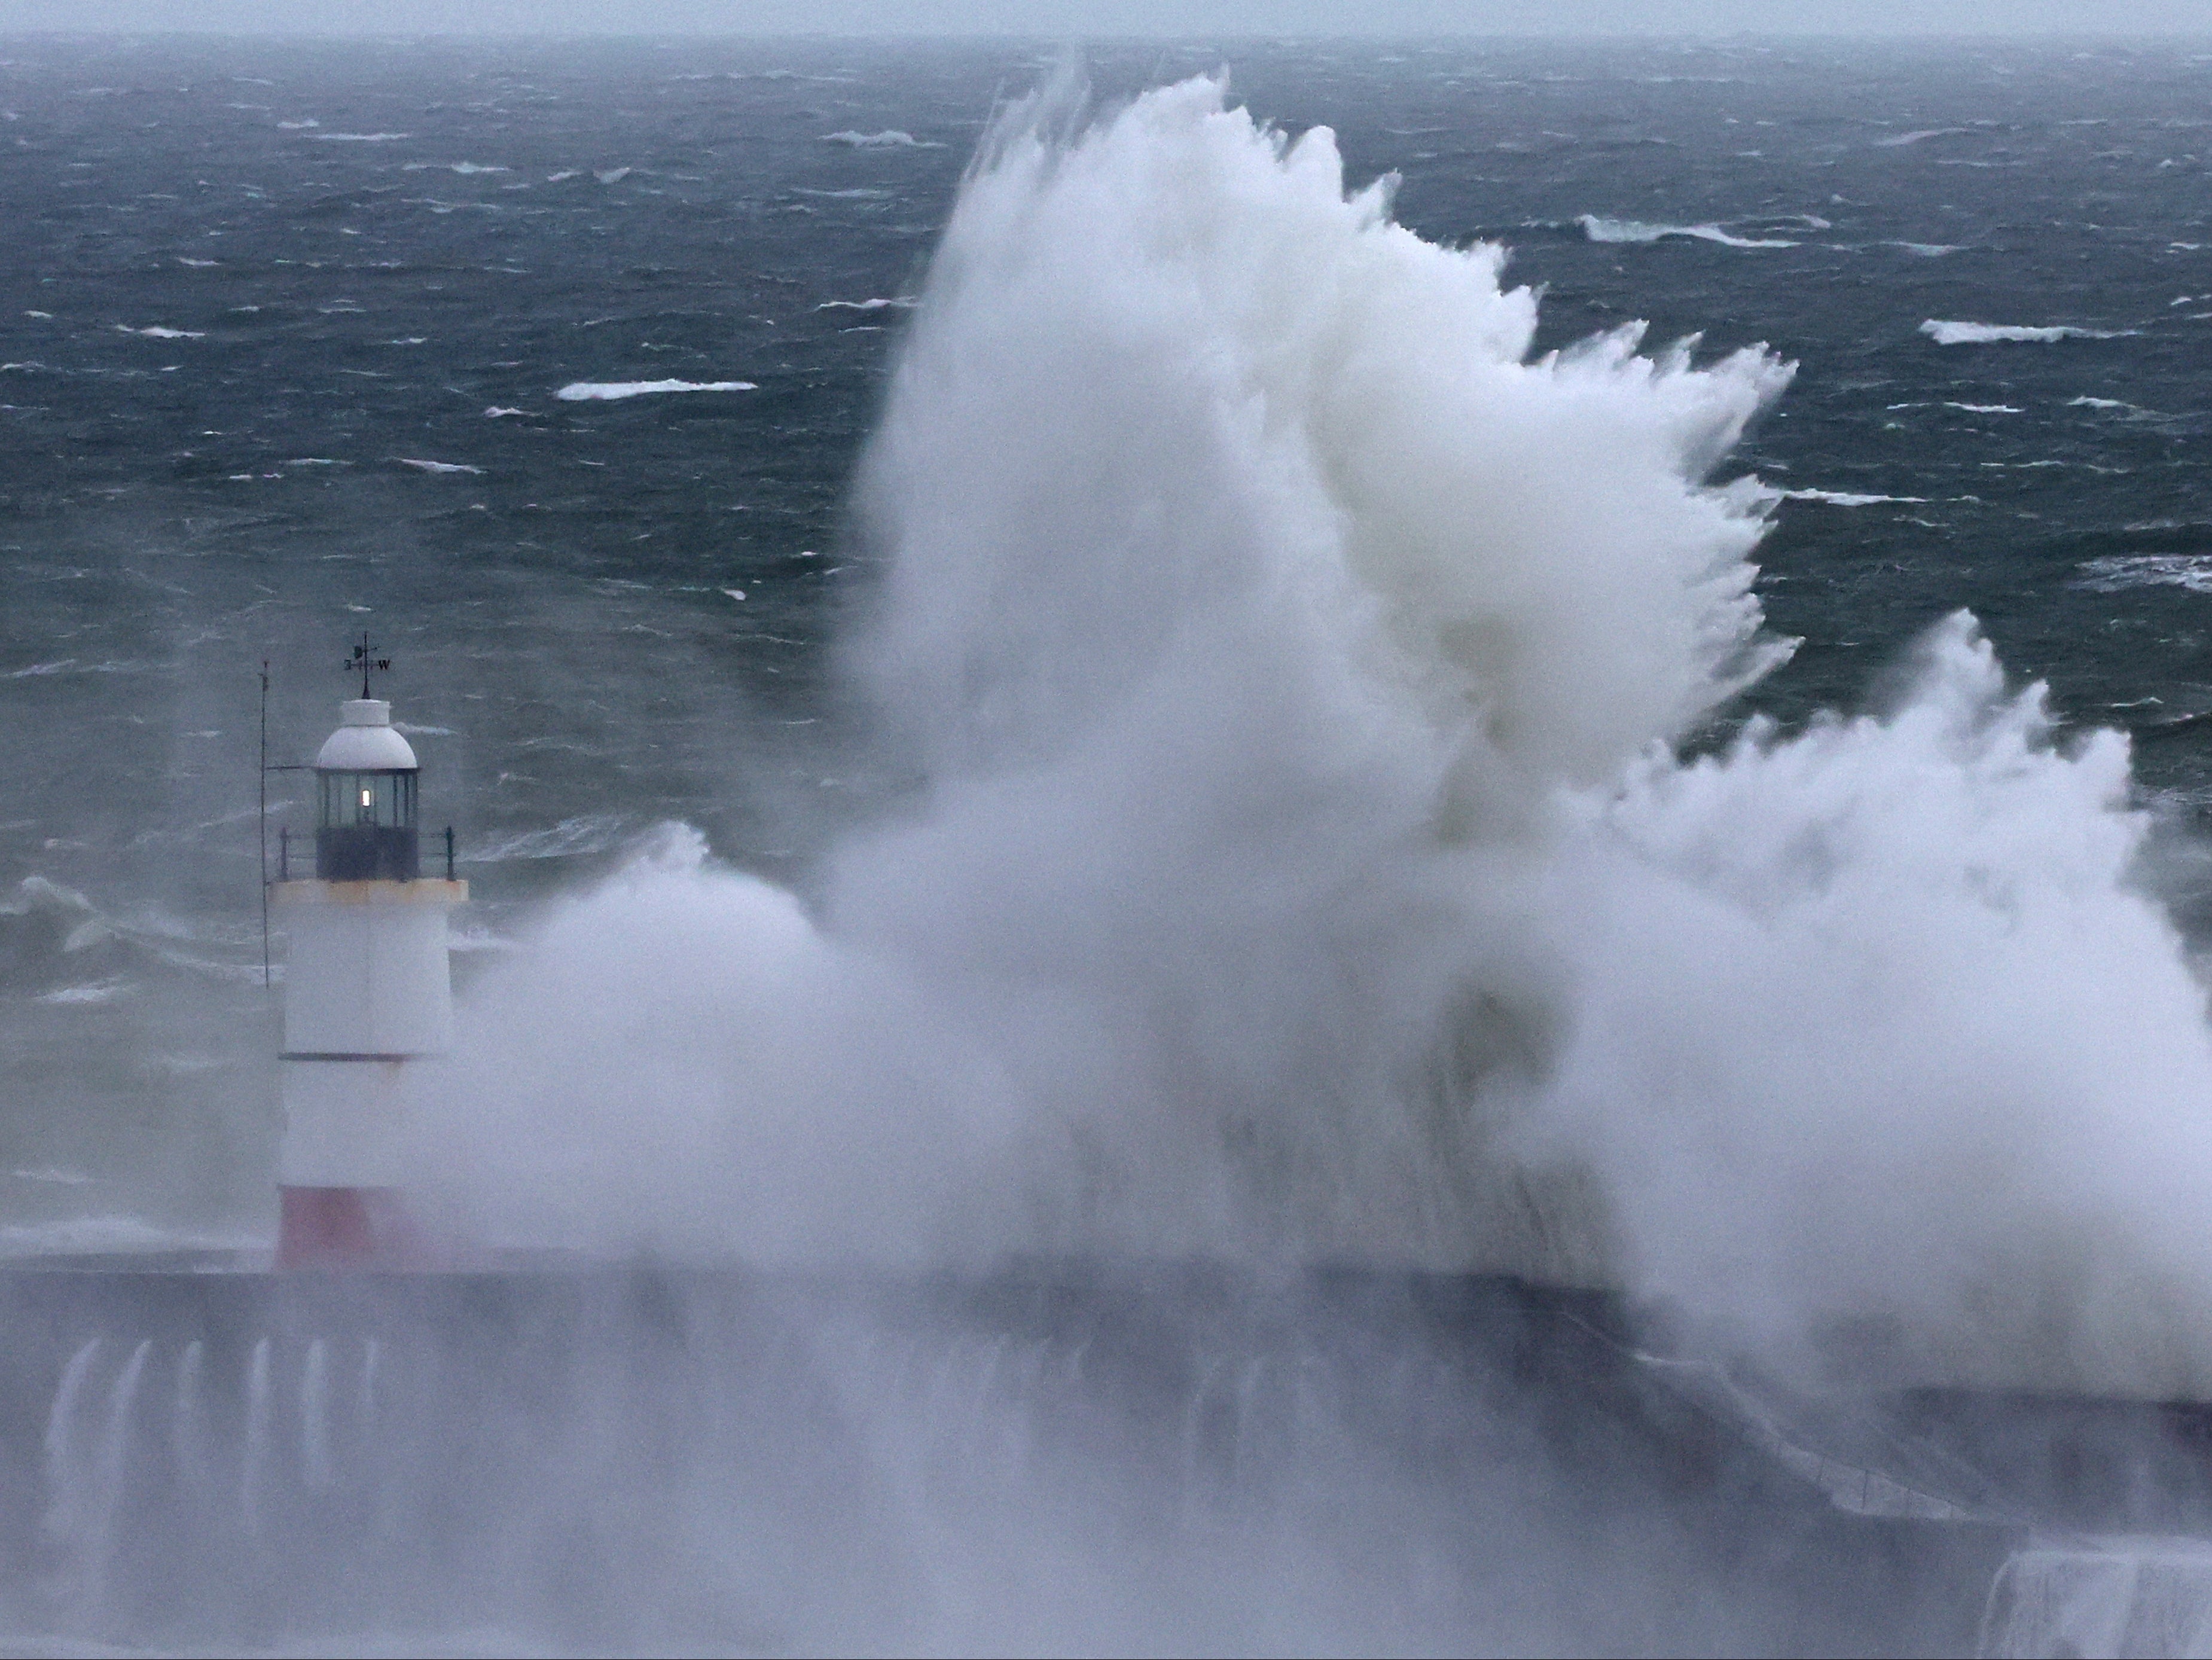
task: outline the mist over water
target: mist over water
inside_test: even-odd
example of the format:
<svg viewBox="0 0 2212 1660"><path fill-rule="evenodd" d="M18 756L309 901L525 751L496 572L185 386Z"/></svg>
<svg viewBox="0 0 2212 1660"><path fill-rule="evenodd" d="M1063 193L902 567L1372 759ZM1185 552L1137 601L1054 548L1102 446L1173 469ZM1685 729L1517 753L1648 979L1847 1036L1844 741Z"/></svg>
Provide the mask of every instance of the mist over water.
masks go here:
<svg viewBox="0 0 2212 1660"><path fill-rule="evenodd" d="M1634 326L1537 355L1538 296L1503 284L1498 248L1428 242L1392 221L1389 179L1348 194L1332 134L1267 129L1200 78L1085 121L1061 86L1001 119L959 192L861 469L853 537L887 572L842 656L878 714L877 761L916 781L896 812L837 842L808 902L720 865L676 828L605 887L557 904L527 952L480 988L463 1050L423 1106L455 1209L496 1233L708 1258L976 1266L1024 1256L1214 1260L1274 1273L1340 1262L1497 1273L1623 1289L1721 1345L1819 1375L1842 1325L1877 1378L2172 1395L2203 1389L2212 1059L2200 983L2140 868L2148 830L2116 733L2057 734L2040 687L2014 687L1966 614L1936 627L1869 714L1823 716L1794 736L1761 722L1695 760L1677 748L1789 654L1753 598L1753 554L1778 496L1727 456L1791 371L1766 351L1645 350Z"/></svg>

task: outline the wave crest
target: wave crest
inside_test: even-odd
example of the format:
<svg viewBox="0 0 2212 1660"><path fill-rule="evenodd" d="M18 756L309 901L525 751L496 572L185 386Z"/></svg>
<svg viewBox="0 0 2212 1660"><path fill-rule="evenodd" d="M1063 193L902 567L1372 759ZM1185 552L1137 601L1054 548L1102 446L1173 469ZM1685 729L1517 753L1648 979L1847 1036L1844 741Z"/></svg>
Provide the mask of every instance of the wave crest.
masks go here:
<svg viewBox="0 0 2212 1660"><path fill-rule="evenodd" d="M1834 1320L1895 1328L1896 1378L2184 1394L2212 1387L2210 1037L2173 928L2132 876L2144 833L2118 735L2058 741L2039 687L2014 691L1969 617L1941 623L1891 707L1787 736L1760 723L1723 754L1685 762L1675 745L1788 650L1764 630L1750 561L1778 493L1711 476L1790 368L1756 349L1701 367L1625 329L1532 358L1536 296L1500 285L1500 250L1431 245L1391 220L1387 185L1347 193L1333 135L1264 129L1202 79L1152 92L1085 128L1048 96L994 131L956 202L858 482L855 536L883 573L844 664L883 714L884 767L915 781L897 816L842 839L800 900L675 841L554 912L538 943L492 973L427 1124L441 1173L507 1231L748 1256L945 1262L1032 1252L1231 1258L1272 1267L1348 1260L1618 1286L1777 1354L1806 1356Z"/></svg>
<svg viewBox="0 0 2212 1660"><path fill-rule="evenodd" d="M2069 325L2010 325L1955 320L1929 319L1920 324L1918 331L1942 346L2002 343L2054 343L2069 339L2107 339L2135 334L2136 330L2109 331Z"/></svg>

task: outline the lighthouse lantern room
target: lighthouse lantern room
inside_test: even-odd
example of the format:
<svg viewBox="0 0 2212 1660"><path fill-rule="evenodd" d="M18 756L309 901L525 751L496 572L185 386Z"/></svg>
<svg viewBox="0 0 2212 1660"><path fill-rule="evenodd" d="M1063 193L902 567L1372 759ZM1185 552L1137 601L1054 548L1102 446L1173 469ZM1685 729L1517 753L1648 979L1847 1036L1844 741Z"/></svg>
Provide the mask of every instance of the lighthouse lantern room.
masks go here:
<svg viewBox="0 0 2212 1660"><path fill-rule="evenodd" d="M420 876L417 762L408 739L392 725L390 702L368 696L368 671L379 666L364 643L350 666L363 672L362 696L342 704L341 723L316 756L316 878L274 886L289 937L281 1065L283 1122L278 1163L281 1208L278 1268L426 1267L422 1238L407 1214L401 1191L410 1066L448 1048L453 1027L447 914L468 897L465 882Z"/></svg>
<svg viewBox="0 0 2212 1660"><path fill-rule="evenodd" d="M342 705L342 725L325 742L316 760L319 802L315 873L320 880L412 880L419 875L419 834L416 821L418 771L411 745L389 724L389 703L363 697Z"/></svg>

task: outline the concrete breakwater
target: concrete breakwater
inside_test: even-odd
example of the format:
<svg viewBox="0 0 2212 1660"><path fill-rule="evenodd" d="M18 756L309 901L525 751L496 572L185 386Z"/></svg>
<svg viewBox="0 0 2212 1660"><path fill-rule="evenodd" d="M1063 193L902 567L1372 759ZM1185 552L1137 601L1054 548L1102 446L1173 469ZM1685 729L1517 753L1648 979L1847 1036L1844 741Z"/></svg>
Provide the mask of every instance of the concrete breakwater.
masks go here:
<svg viewBox="0 0 2212 1660"><path fill-rule="evenodd" d="M2190 1409L1969 1395L1808 1396L1727 1368L1643 1349L1612 1299L1496 1280L1346 1273L1270 1286L1206 1268L1052 1264L981 1279L830 1277L564 1264L443 1275L269 1274L185 1259L86 1259L0 1272L0 1608L15 1635L137 1646L445 1639L475 1632L525 1648L1069 1648L1168 1633L1187 1646L1424 1650L1576 1643L1593 1649L1953 1652L1996 1640L1982 1624L2002 1565L2053 1529L2182 1533L2212 1523L2212 1493Z"/></svg>

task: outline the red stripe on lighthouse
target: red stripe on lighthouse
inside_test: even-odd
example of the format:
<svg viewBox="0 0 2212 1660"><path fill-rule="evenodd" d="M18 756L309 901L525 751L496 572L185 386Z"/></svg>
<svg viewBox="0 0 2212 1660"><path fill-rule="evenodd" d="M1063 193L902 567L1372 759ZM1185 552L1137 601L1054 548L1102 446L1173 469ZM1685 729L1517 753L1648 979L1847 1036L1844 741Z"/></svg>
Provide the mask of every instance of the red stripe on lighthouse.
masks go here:
<svg viewBox="0 0 2212 1660"><path fill-rule="evenodd" d="M428 1253L422 1235L407 1214L399 1190L387 1188L319 1188L281 1186L280 1227L275 1263L277 1269L335 1268L403 1270L427 1268Z"/></svg>

